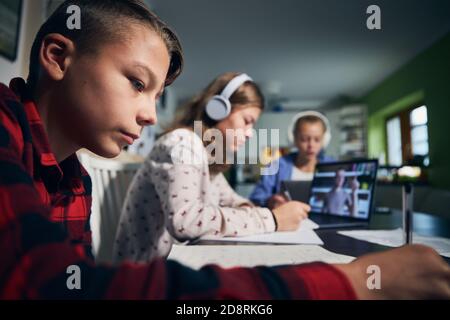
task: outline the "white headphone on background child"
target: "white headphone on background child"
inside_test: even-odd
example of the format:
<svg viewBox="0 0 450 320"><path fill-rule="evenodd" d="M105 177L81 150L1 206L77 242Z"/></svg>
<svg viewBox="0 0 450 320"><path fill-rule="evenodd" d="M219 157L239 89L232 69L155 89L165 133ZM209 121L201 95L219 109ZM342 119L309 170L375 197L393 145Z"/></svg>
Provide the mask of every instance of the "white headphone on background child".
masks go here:
<svg viewBox="0 0 450 320"><path fill-rule="evenodd" d="M231 112L231 103L229 99L238 88L243 84L248 81L253 82L251 77L244 73L237 76L232 79L226 86L219 95L213 96L208 102L206 106L206 113L211 120L220 121L228 117Z"/></svg>
<svg viewBox="0 0 450 320"><path fill-rule="evenodd" d="M303 111L305 112L300 112L294 116L294 117L289 127L288 132L288 137L290 144L294 144L295 141L294 132L297 121L301 118L308 116L312 116L316 117L320 119L324 122L325 126L325 131L323 141L323 148L327 147L331 140L331 133L329 120L321 113L316 111Z"/></svg>

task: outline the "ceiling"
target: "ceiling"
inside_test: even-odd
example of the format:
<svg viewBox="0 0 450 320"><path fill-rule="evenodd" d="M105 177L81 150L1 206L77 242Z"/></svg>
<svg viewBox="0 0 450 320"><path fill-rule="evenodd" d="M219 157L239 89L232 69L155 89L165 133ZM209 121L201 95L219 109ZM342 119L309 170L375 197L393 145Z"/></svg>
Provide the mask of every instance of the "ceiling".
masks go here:
<svg viewBox="0 0 450 320"><path fill-rule="evenodd" d="M193 95L219 74L226 71L241 71L249 73L263 88L266 93L272 93L291 100L302 101L306 104L322 103L340 96L360 97L396 70L450 31L450 0L380 0L374 1L358 0L226 0L148 0L150 7L178 33L184 49L186 65L183 73L173 86L179 98ZM366 23L368 16L366 9L370 4L377 4L381 10L381 30L367 30Z"/></svg>

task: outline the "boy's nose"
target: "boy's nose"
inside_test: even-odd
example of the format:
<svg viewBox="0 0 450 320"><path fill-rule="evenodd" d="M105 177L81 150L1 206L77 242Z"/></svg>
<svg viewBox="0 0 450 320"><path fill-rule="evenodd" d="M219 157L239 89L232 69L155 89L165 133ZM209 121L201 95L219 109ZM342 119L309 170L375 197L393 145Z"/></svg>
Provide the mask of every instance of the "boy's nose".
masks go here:
<svg viewBox="0 0 450 320"><path fill-rule="evenodd" d="M142 126L155 125L157 122L157 118L156 111L155 107L148 108L148 105L147 108L143 108L138 114L136 119L138 124Z"/></svg>
<svg viewBox="0 0 450 320"><path fill-rule="evenodd" d="M155 118L151 118L138 120L138 124L142 126L144 126L155 125L157 121L156 116Z"/></svg>

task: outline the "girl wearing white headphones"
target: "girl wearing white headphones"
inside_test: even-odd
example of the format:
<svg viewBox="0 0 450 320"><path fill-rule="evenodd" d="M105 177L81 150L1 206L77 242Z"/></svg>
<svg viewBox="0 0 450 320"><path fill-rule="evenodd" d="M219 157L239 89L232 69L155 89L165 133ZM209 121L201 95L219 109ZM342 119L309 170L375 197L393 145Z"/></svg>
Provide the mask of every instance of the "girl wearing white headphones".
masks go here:
<svg viewBox="0 0 450 320"><path fill-rule="evenodd" d="M279 171L273 175L268 175L262 176L260 181L256 186L250 197L255 204L273 209L289 201L280 193L281 189L281 182L285 180L312 180L316 164L319 162L333 161L332 158L325 156L324 150L331 140L331 133L328 119L322 114L316 111L305 111L299 113L294 117L288 130L288 136L289 140L298 150L279 159Z"/></svg>
<svg viewBox="0 0 450 320"><path fill-rule="evenodd" d="M251 202L235 193L221 173L231 166L225 163L210 163L211 157L206 148L212 142L203 140L203 133L209 129L215 129L223 135L223 147L231 153L235 153L251 135L251 129L261 113L264 106L264 99L258 87L247 74L226 73L218 77L199 95L191 101L162 137L158 139L143 165L132 181L123 208L114 249L114 257L116 261L124 260L147 261L156 256L166 256L169 252L173 241L182 241L207 235L224 236L239 236L277 231L297 230L301 220L306 218L310 206L296 201L292 201L278 207L272 211L266 208L257 207ZM231 129L243 132L232 139L227 139L226 131ZM203 132L194 132L194 121L201 123ZM220 157L216 152L215 156L221 161Z"/></svg>

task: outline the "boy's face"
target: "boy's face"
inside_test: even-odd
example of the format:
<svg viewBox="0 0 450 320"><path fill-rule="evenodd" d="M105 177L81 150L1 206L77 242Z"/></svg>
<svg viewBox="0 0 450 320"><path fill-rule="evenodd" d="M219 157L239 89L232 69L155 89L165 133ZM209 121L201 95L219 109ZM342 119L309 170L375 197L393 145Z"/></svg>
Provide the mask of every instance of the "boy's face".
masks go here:
<svg viewBox="0 0 450 320"><path fill-rule="evenodd" d="M89 54L75 55L69 66L63 80L59 85L59 103L62 107L59 122L63 124L61 131L70 140L74 142L81 148L86 148L102 157L113 157L118 155L123 147L132 143L140 134L144 125L152 125L156 123L156 102L163 90L170 63L169 53L162 39L153 31L147 27L136 24L132 28L127 30L128 37L102 45L95 54Z"/></svg>
<svg viewBox="0 0 450 320"><path fill-rule="evenodd" d="M296 146L299 150L301 155L307 159L312 160L316 159L323 145L323 140L325 131L323 125L319 122L305 122L300 124L297 130L295 137L295 142Z"/></svg>

